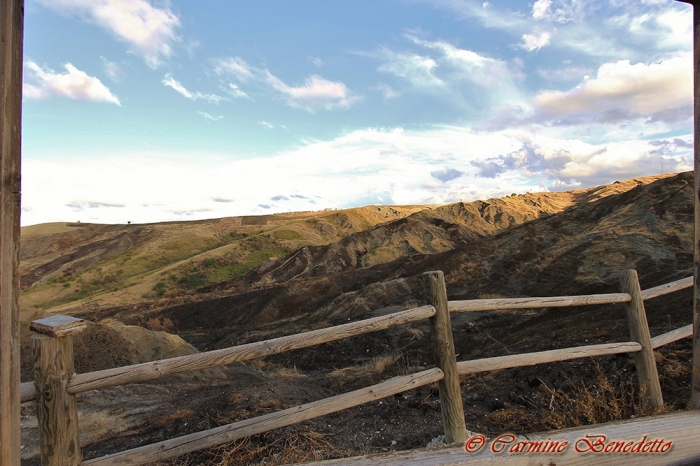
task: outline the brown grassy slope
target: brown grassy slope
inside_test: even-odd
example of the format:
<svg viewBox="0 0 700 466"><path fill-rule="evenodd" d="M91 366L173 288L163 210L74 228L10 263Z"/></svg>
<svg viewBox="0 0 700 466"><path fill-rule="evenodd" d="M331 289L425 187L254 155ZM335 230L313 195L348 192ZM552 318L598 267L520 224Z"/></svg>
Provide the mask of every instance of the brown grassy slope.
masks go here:
<svg viewBox="0 0 700 466"><path fill-rule="evenodd" d="M217 336L210 341L213 346L226 346L252 327L277 327L280 332L290 333L294 330L357 318L371 310L384 307L409 307L422 303L421 272L440 268L445 272L450 299L467 299L486 295L523 296L590 293L617 290L616 270L630 267L638 269L643 286L651 286L690 274L692 243L692 175L685 173L680 175L631 180L608 186L573 192L521 196L495 201L451 205L423 212L358 233L326 246L304 248L285 258L265 264L244 276L226 283L202 289L184 298L165 300L145 305L119 307L88 314L98 317L113 316L135 325L156 316L170 318L183 335L206 333ZM376 238L403 251L397 259L371 266L361 260L372 251L368 244ZM449 250L426 253L403 249L397 238L430 244L425 238L440 236L454 245ZM534 207L519 222L508 205L519 207L526 204ZM559 199L559 206L570 206L559 213L548 213L546 199ZM367 253L356 255L347 252L354 248ZM497 221L507 228L499 230Z"/></svg>
<svg viewBox="0 0 700 466"><path fill-rule="evenodd" d="M369 206L344 210L237 217L200 221L137 225L52 224L23 227L21 247L22 301L23 306L61 311L72 307L135 302L168 294L173 294L210 283L216 283L244 273L270 258L279 257L301 246L326 244L379 223L403 217L424 208L424 206ZM160 282L164 283L154 292L153 288ZM206 264L204 273L197 273Z"/></svg>

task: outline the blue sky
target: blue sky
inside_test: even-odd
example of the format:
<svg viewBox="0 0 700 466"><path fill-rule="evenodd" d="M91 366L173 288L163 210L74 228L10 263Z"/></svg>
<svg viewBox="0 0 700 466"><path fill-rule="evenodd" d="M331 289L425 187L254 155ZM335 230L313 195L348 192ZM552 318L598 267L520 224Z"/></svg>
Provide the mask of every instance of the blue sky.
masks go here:
<svg viewBox="0 0 700 466"><path fill-rule="evenodd" d="M577 189L631 177L692 169L692 7L672 0L509 0L356 0L344 2L321 0L266 0L245 2L126 0L26 0L23 120L23 225L55 221L110 223L170 221L381 204L434 204L481 199L531 191Z"/></svg>

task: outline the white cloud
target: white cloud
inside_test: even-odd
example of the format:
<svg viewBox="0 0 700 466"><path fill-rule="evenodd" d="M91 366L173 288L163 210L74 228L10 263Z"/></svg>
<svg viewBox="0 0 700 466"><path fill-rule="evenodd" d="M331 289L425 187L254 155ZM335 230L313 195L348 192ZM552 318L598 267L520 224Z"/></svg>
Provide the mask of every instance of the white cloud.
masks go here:
<svg viewBox="0 0 700 466"><path fill-rule="evenodd" d="M304 85L297 87L289 86L273 75L268 71L266 71L266 79L268 84L274 89L288 96L290 105L312 111L318 108L329 110L336 108L348 108L356 99L342 82L335 82L327 80L317 75L313 75L306 79Z"/></svg>
<svg viewBox="0 0 700 466"><path fill-rule="evenodd" d="M551 33L544 31L539 36L534 34L524 34L522 37L522 42L517 46L523 49L530 52L541 49L541 48L550 44Z"/></svg>
<svg viewBox="0 0 700 466"><path fill-rule="evenodd" d="M308 61L318 67L320 67L324 64L322 59L315 57L309 56L307 59Z"/></svg>
<svg viewBox="0 0 700 466"><path fill-rule="evenodd" d="M210 120L213 121L218 121L224 118L222 115L214 116L206 112L198 111L199 114L205 118Z"/></svg>
<svg viewBox="0 0 700 466"><path fill-rule="evenodd" d="M544 18L547 14L551 6L552 0L538 0L533 4L532 11L532 16L536 19L540 19Z"/></svg>
<svg viewBox="0 0 700 466"><path fill-rule="evenodd" d="M516 192L594 185L631 177L658 173L663 162L665 171L689 170L692 162L692 135L666 140L642 141L636 132L614 142L591 144L577 138L552 136L548 127L490 132L478 132L465 127L439 126L428 130L374 129L357 130L328 141L313 142L269 157L253 158L215 154L195 157L170 152L162 155L150 153L117 154L98 158L74 157L60 161L29 159L23 160L23 224L52 221L145 222L176 220L185 216L192 219L353 206L374 202L402 204L441 203L497 197ZM78 218L70 204L85 207Z"/></svg>
<svg viewBox="0 0 700 466"><path fill-rule="evenodd" d="M389 100L390 99L399 97L401 94L395 90L390 86L386 84L383 83L373 88L382 92L385 100Z"/></svg>
<svg viewBox="0 0 700 466"><path fill-rule="evenodd" d="M538 0L533 4L532 11L533 18L540 20L551 21L561 23L567 23L571 21L583 19L588 5L585 0Z"/></svg>
<svg viewBox="0 0 700 466"><path fill-rule="evenodd" d="M96 24L112 33L119 39L131 45L136 53L144 58L149 66L155 68L160 64L163 58L168 58L172 53L172 44L180 40L175 30L180 26L180 21L176 14L171 11L168 0L159 9L146 0L33 0L62 14L77 15L87 22Z"/></svg>
<svg viewBox="0 0 700 466"><path fill-rule="evenodd" d="M311 112L318 109L324 109L328 110L348 107L357 100L357 96L353 95L344 83L331 81L317 75L312 75L306 79L304 85L295 87L287 84L268 70L251 66L239 57L213 59L216 74L223 76L231 76L242 82L255 82L259 84L264 84L287 96L287 101L290 106L301 108ZM229 88L240 97L249 97L234 84L229 84Z"/></svg>
<svg viewBox="0 0 700 466"><path fill-rule="evenodd" d="M231 75L240 81L247 82L255 79L260 74L260 70L247 64L241 57L228 57L226 58L221 58L213 59L214 67L214 71L219 75Z"/></svg>
<svg viewBox="0 0 700 466"><path fill-rule="evenodd" d="M386 63L378 67L378 71L392 74L399 77L407 79L413 85L417 87L428 87L443 86L443 81L434 75L433 70L437 67L437 63L432 58L411 53L395 52L384 47L381 54L385 56Z"/></svg>
<svg viewBox="0 0 700 466"><path fill-rule="evenodd" d="M411 52L397 52L385 46L374 52L362 54L370 57L377 58L386 62L379 67L378 71L392 74L403 79L417 91L442 95L454 104L466 106L474 106L483 105L484 100L507 101L520 96L514 81L522 77L517 64L512 64L477 53L471 50L462 49L442 40L425 40L409 33L403 36L414 44L430 50L430 56ZM499 93L484 93L482 87L499 87ZM477 87L466 84L475 84Z"/></svg>
<svg viewBox="0 0 700 466"><path fill-rule="evenodd" d="M251 98L235 84L229 82L227 92L236 98Z"/></svg>
<svg viewBox="0 0 700 466"><path fill-rule="evenodd" d="M100 59L102 63L102 67L104 72L115 82L119 83L124 75L123 71L119 65L106 59L106 58L101 56Z"/></svg>
<svg viewBox="0 0 700 466"><path fill-rule="evenodd" d="M262 120L258 122L259 124L268 128L273 129L274 127L275 126L270 123L266 121Z"/></svg>
<svg viewBox="0 0 700 466"><path fill-rule="evenodd" d="M550 119L563 118L572 121L616 121L643 118L651 120L682 121L692 116L693 82L692 55L688 53L682 53L665 60L647 65L643 63L631 64L629 60L623 60L613 63L607 63L601 66L595 78L586 79L577 87L568 91L544 91L534 98L534 105L543 118Z"/></svg>
<svg viewBox="0 0 700 466"><path fill-rule="evenodd" d="M219 102L223 100L228 100L227 98L214 94L205 94L198 92L193 93L187 90L181 83L176 80L168 73L161 82L166 86L171 88L185 97L193 101L202 99L218 105Z"/></svg>
<svg viewBox="0 0 700 466"><path fill-rule="evenodd" d="M119 100L98 78L90 76L69 63L64 64L65 73L56 72L48 68L43 69L31 60L26 60L25 65L25 71L23 91L24 98L47 99L53 96L65 96L71 99L113 103L117 105L121 105Z"/></svg>

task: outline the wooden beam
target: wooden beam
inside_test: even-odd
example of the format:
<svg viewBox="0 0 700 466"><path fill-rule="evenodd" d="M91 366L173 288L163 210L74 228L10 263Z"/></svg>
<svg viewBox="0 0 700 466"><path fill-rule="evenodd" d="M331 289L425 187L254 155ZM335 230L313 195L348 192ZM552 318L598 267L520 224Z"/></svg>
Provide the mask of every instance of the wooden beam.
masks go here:
<svg viewBox="0 0 700 466"><path fill-rule="evenodd" d="M381 383L343 394L272 413L172 439L82 462L82 466L126 465L133 466L168 459L205 448L218 445L271 430L287 426L380 399L399 393L437 382L443 378L443 372L436 367L421 372L405 376L395 377Z"/></svg>
<svg viewBox="0 0 700 466"><path fill-rule="evenodd" d="M693 362L691 392L691 408L700 410L700 278L699 274L700 268L700 139L700 79L699 75L700 69L700 8L695 7L693 2L693 40L694 56L693 60L694 68L694 190L695 194L694 211L694 284L693 315L694 334L693 341Z"/></svg>
<svg viewBox="0 0 700 466"><path fill-rule="evenodd" d="M20 466L20 392L19 287L20 183L21 119L23 50L24 0L0 0L0 343L2 347L0 354L0 464L10 466Z"/></svg>
<svg viewBox="0 0 700 466"><path fill-rule="evenodd" d="M338 340L362 334L383 330L404 324L419 321L430 317L436 313L432 306L423 306L417 308L346 324L268 340L250 343L234 347L127 366L80 374L72 378L68 385L68 392L74 394L89 390L130 383L135 383L179 373L186 372L249 360Z"/></svg>
<svg viewBox="0 0 700 466"><path fill-rule="evenodd" d="M636 342L622 342L620 343L612 343L574 347L553 350L487 358L459 362L456 364L459 375L465 375L480 372L548 363L588 357L637 352L643 348Z"/></svg>
<svg viewBox="0 0 700 466"><path fill-rule="evenodd" d="M688 277L672 282L668 283L644 290L640 293L644 301L687 288L693 287L693 277Z"/></svg>
<svg viewBox="0 0 700 466"><path fill-rule="evenodd" d="M486 299L480 299L457 301L450 301L448 305L450 312L471 312L516 309L539 308L565 307L591 305L609 304L629 302L631 299L630 295L623 293L613 293L609 294L588 295L572 296L538 297Z"/></svg>
<svg viewBox="0 0 700 466"><path fill-rule="evenodd" d="M67 382L74 376L73 335L85 329L83 320L65 316L52 316L32 322L30 328L36 332L32 337L35 385L37 394L36 407L38 422L41 459L42 466L78 466L82 459L79 437L78 416L75 396L66 391Z"/></svg>
<svg viewBox="0 0 700 466"><path fill-rule="evenodd" d="M631 295L632 299L629 303L625 303L625 308L630 329L630 336L632 340L637 342L642 346L642 350L635 353L635 362L640 388L640 393L644 394L643 399L645 403L649 403L651 407L655 409L663 407L663 399L649 329L637 274L636 270L623 270L618 273L622 291Z"/></svg>
<svg viewBox="0 0 700 466"><path fill-rule="evenodd" d="M444 275L442 270L423 273L423 279L426 301L436 309L435 315L430 318L431 339L435 364L444 372L445 376L438 384L442 417L446 443L463 443L466 439L466 427L459 378L456 365L455 352Z"/></svg>
<svg viewBox="0 0 700 466"><path fill-rule="evenodd" d="M690 324L685 326L660 335L655 337L651 338L652 347L655 349L683 338L691 337L693 333L693 326L694 325Z"/></svg>

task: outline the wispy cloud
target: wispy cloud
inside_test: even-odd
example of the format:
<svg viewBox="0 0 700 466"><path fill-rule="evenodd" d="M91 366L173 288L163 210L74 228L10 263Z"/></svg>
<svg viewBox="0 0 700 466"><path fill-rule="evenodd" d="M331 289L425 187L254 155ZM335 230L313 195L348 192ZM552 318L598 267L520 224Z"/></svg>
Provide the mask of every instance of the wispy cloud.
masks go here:
<svg viewBox="0 0 700 466"><path fill-rule="evenodd" d="M386 84L382 83L372 89L380 91L383 95L385 100L388 100L399 97L401 93L395 90L390 86Z"/></svg>
<svg viewBox="0 0 700 466"><path fill-rule="evenodd" d="M113 208L123 208L127 206L124 204L109 203L107 202L91 201L82 200L80 201L73 201L65 205L77 211L82 211L86 209Z"/></svg>
<svg viewBox="0 0 700 466"><path fill-rule="evenodd" d="M180 41L176 31L180 24L180 20L171 9L168 1L162 2L160 8L153 6L148 0L33 0L38 3L62 14L79 16L84 21L95 24L105 29L122 41L130 44L134 52L143 57L148 65L155 69L164 59L171 56L173 43Z"/></svg>
<svg viewBox="0 0 700 466"><path fill-rule="evenodd" d="M260 71L254 67L250 66L246 61L239 57L228 57L224 58L218 58L211 60L214 64L214 71L220 75L227 75L235 77L238 80L242 82L248 82L252 80L255 80L257 75L260 75Z"/></svg>
<svg viewBox="0 0 700 466"><path fill-rule="evenodd" d="M218 121L224 118L224 116L222 115L214 116L206 112L198 111L199 114L205 118L210 120L213 121Z"/></svg>
<svg viewBox="0 0 700 466"><path fill-rule="evenodd" d="M406 79L414 86L421 88L443 86L444 82L434 74L434 70L437 66L436 61L430 57L408 52L396 52L385 47L379 52L386 63L378 67L378 71L392 74L398 77Z"/></svg>
<svg viewBox="0 0 700 466"><path fill-rule="evenodd" d="M561 23L567 23L571 21L579 20L583 19L587 10L592 7L585 0L537 0L532 7L532 17L536 19Z"/></svg>
<svg viewBox="0 0 700 466"><path fill-rule="evenodd" d="M46 99L56 96L63 96L78 100L113 103L120 106L120 101L98 78L90 76L69 63L64 64L65 73L56 72L48 68L42 68L29 59L25 64L25 73L23 89L23 97L34 99Z"/></svg>
<svg viewBox="0 0 700 466"><path fill-rule="evenodd" d="M273 129L274 127L275 126L270 123L266 121L262 120L257 122L259 123L259 124L268 128Z"/></svg>
<svg viewBox="0 0 700 466"><path fill-rule="evenodd" d="M104 57L101 56L100 58L102 65L103 71L109 76L112 81L119 83L124 75L124 72L121 67L117 64L108 60Z"/></svg>
<svg viewBox="0 0 700 466"><path fill-rule="evenodd" d="M229 82L227 92L236 98L251 98L235 84Z"/></svg>
<svg viewBox="0 0 700 466"><path fill-rule="evenodd" d="M324 64L322 59L315 57L309 56L307 59L308 61L318 67L320 67Z"/></svg>
<svg viewBox="0 0 700 466"><path fill-rule="evenodd" d="M221 100L228 100L227 98L214 94L205 94L198 92L189 92L181 83L176 80L168 73L162 81L162 84L173 89L180 94L189 99L194 101L197 100L204 100L217 105Z"/></svg>
<svg viewBox="0 0 700 466"><path fill-rule="evenodd" d="M229 57L213 59L215 73L221 76L233 77L243 83L254 83L266 85L287 97L287 103L291 106L304 109L310 112L320 109L330 110L338 108L349 108L358 98L347 87L343 82L331 81L317 75L307 77L303 85L295 86L288 84L265 68L258 68L250 65L240 57ZM235 92L239 91L246 96L235 84L228 85Z"/></svg>

